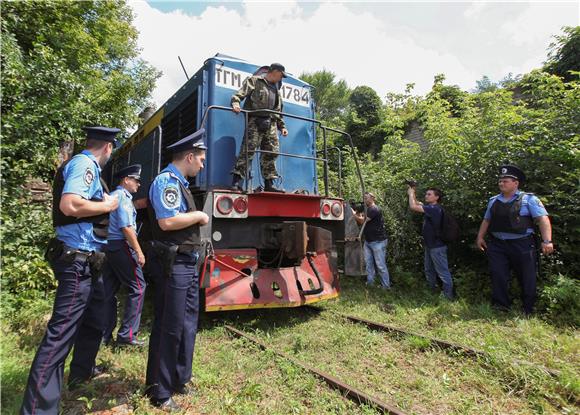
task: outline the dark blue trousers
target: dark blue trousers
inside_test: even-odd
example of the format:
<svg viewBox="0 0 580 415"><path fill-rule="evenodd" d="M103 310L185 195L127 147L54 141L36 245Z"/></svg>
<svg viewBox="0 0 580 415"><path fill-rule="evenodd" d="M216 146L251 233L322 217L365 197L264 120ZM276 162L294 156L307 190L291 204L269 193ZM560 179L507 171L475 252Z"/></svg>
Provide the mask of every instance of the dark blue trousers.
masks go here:
<svg viewBox="0 0 580 415"><path fill-rule="evenodd" d="M116 295L121 285L126 286L128 293L122 322L117 334L117 340L129 342L134 339L139 330L146 284L141 267L138 265L136 252L123 240L113 240L108 242L106 250L107 266L103 276L104 281L106 309L104 341L110 342L117 320L117 299Z"/></svg>
<svg viewBox="0 0 580 415"><path fill-rule="evenodd" d="M69 380L82 381L89 380L92 374L103 331L104 290L102 277L92 277L87 261L79 260L68 262L60 259L51 264L58 283L52 315L31 367L20 414L58 414L61 392L63 384L65 360L74 344L74 349L70 369Z"/></svg>
<svg viewBox="0 0 580 415"><path fill-rule="evenodd" d="M487 251L492 284L492 303L497 306L502 308L509 309L512 302L509 291L511 283L511 271L514 270L520 284L524 312L529 314L533 312L536 299L536 277L537 271L536 256L537 254L534 240L532 236L514 240L503 240L492 238L488 244L488 249Z"/></svg>
<svg viewBox="0 0 580 415"><path fill-rule="evenodd" d="M192 375L192 361L198 324L199 306L199 279L195 269L195 260L190 256L178 254L170 278L163 276L161 264L154 254L150 257L150 264L155 293L154 314L154 320L150 340L146 379L147 393L151 398L162 400L171 397L176 388L189 382Z"/></svg>

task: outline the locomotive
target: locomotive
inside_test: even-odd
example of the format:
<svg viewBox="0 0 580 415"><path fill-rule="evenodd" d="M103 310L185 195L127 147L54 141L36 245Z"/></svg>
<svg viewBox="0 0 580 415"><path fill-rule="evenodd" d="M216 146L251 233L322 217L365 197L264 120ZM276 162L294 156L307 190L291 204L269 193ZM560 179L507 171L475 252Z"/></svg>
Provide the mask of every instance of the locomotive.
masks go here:
<svg viewBox="0 0 580 415"><path fill-rule="evenodd" d="M205 311L235 310L257 308L294 307L336 297L340 292L337 260L337 242L344 239L346 205L342 198L329 196L327 134L344 134L352 142L347 133L325 126L314 117L315 109L310 85L289 74L279 86L283 104L283 116L289 132L288 136L280 138L280 146L276 166L286 193L260 191L262 182L259 164L260 150L256 150L252 163L248 164L242 191L231 190L231 172L239 153L244 153L241 147L250 111L234 114L230 106L231 95L240 88L245 78L266 69L234 57L218 54L205 61L202 67L165 103L147 118L114 155L109 167L109 175L128 165L138 163L142 165L142 186L133 199L138 212L140 242L147 243L150 228L146 210L149 185L155 177L171 160L165 148L193 132L204 129L204 143L208 147L205 167L189 184L198 210L203 210L210 218L209 224L200 228L202 241L207 248L200 262L200 287L203 292ZM317 137L322 134L321 150L317 151Z"/></svg>

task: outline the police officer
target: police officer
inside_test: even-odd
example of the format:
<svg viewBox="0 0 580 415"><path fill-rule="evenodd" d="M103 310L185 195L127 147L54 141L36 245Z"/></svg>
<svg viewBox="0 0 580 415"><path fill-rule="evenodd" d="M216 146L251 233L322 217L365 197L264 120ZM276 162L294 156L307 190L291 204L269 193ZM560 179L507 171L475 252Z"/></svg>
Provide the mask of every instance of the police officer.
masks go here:
<svg viewBox="0 0 580 415"><path fill-rule="evenodd" d="M100 274L103 256L100 251L106 243L107 215L118 207L117 197L107 195L100 178L101 169L109 159L116 144L115 136L120 130L115 128L95 127L86 127L87 136L86 149L61 166L56 173L53 185L53 224L56 229L56 237L50 241L46 254L58 282L52 315L31 367L20 414L58 414L66 358L74 344L74 350L70 367L69 388L90 379L95 369L95 361L104 328L103 323L104 295L102 278Z"/></svg>
<svg viewBox="0 0 580 415"><path fill-rule="evenodd" d="M154 180L149 191L149 204L148 209L153 233L152 252L149 262L152 281L155 286L154 320L150 339L146 381L147 393L153 405L172 411L180 408L172 399L173 394L187 394L192 373L192 361L198 321L199 295L199 281L196 267L200 246L200 226L208 223L209 218L203 211L197 211L187 177L194 177L204 166L206 147L203 143L203 129L166 148L172 153L172 161Z"/></svg>
<svg viewBox="0 0 580 415"><path fill-rule="evenodd" d="M239 156L232 172L233 178L233 189L242 190L241 183L246 171L246 157L245 152L247 139L248 160L251 164L255 148L272 152L279 152L279 142L277 132L278 128L284 137L289 134L281 115L277 114L254 112L249 115L246 131ZM245 99L244 110L267 110L282 111L282 99L278 85L286 76L284 66L278 63L274 63L269 66L267 73L250 77L243 81L242 87L231 97L231 103L234 113L241 112L240 102ZM275 188L273 182L278 176L275 164L278 155L268 153L261 153L261 169L265 184L264 191L284 192L284 190Z"/></svg>
<svg viewBox="0 0 580 415"><path fill-rule="evenodd" d="M538 224L542 238L541 247L543 253L547 255L553 253L552 231L548 214L542 203L535 195L519 190L519 185L525 181L525 175L518 167L511 165L500 166L499 183L500 194L490 199L475 242L480 250L487 251L492 283L492 304L499 309L508 310L511 305L509 290L511 278L510 271L515 271L521 285L523 309L527 315L533 312L536 299L536 277L537 271L535 242L533 237L534 227L534 221ZM491 236L487 243L484 239L489 229Z"/></svg>
<svg viewBox="0 0 580 415"><path fill-rule="evenodd" d="M137 213L132 201L132 193L136 193L140 186L141 165L137 164L121 169L115 174L115 178L120 180L119 186L110 194L118 196L119 202L119 207L110 214L108 237L108 243L106 248L107 270L104 274L104 281L107 309L106 319L107 325L104 336L104 341L107 345L112 339L112 335L117 319L117 303L116 294L121 285L125 286L128 292L122 324L118 331L116 342L121 345L138 346L143 346L144 342L137 338L140 322L146 285L143 274L142 268L145 262L145 257L137 239L136 217Z"/></svg>

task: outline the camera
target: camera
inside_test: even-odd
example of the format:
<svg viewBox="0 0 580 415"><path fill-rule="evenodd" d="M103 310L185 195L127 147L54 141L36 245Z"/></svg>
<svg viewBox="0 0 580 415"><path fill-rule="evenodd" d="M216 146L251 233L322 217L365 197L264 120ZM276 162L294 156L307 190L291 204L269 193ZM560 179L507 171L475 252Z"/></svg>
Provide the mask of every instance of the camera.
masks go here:
<svg viewBox="0 0 580 415"><path fill-rule="evenodd" d="M412 179L407 179L405 180L405 184L406 184L411 187L413 188L417 186L417 181Z"/></svg>
<svg viewBox="0 0 580 415"><path fill-rule="evenodd" d="M354 212L360 213L364 212L364 206L363 202L357 202L354 200L349 200L349 205L356 211Z"/></svg>

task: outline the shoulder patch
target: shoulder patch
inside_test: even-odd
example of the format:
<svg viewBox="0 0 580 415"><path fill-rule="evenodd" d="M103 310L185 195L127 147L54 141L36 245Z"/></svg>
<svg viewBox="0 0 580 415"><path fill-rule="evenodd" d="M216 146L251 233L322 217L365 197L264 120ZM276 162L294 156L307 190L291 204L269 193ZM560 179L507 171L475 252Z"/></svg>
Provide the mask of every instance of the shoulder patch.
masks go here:
<svg viewBox="0 0 580 415"><path fill-rule="evenodd" d="M87 167L83 176L84 183L87 185L91 185L94 180L94 174L91 168L89 167Z"/></svg>
<svg viewBox="0 0 580 415"><path fill-rule="evenodd" d="M174 186L167 186L163 191L161 200L164 206L169 209L173 209L178 208L180 204L181 198L178 188Z"/></svg>

